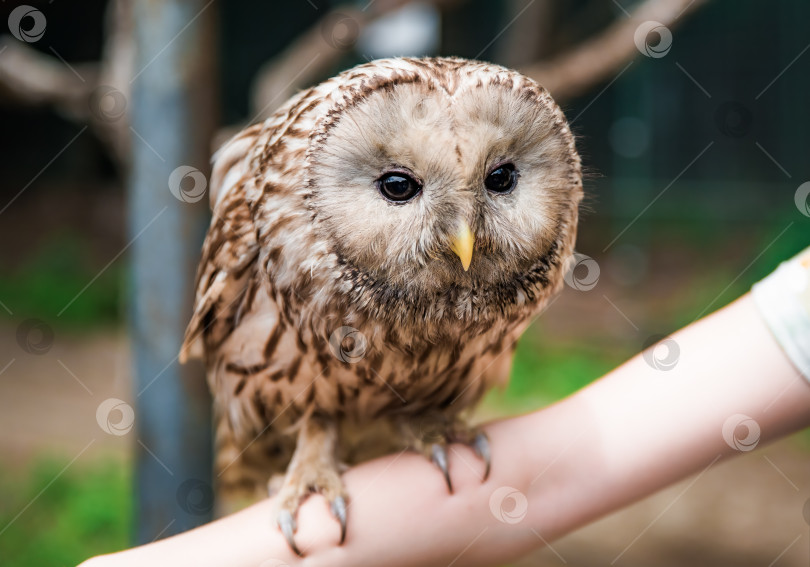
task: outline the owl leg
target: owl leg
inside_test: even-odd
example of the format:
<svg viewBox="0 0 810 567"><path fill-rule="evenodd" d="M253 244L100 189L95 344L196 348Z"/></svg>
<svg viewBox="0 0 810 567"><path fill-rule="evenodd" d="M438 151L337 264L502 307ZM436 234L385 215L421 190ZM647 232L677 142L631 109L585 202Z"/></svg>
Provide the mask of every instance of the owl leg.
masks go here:
<svg viewBox="0 0 810 567"><path fill-rule="evenodd" d="M471 447L474 451L485 463L484 481L488 478L491 467L491 458L488 438L484 432L477 428L470 426L458 418L451 418L441 415L431 415L420 419L404 421L402 431L407 447L421 453L438 467L442 471L450 493L454 492L448 466L447 447L449 443L459 443Z"/></svg>
<svg viewBox="0 0 810 567"><path fill-rule="evenodd" d="M294 538L297 511L303 500L311 493L320 493L329 501L332 513L341 524L341 544L345 540L346 530L346 522L347 496L341 479L335 454L337 442L337 424L332 420L311 416L305 422L299 431L296 448L288 467L283 482L277 492L276 515L278 525L290 546L299 556L304 556L295 543Z"/></svg>

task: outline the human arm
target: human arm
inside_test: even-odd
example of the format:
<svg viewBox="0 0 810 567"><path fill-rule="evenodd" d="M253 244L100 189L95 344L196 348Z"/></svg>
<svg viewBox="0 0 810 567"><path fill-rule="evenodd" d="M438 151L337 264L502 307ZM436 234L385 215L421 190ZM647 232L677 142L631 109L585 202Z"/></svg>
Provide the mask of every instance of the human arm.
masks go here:
<svg viewBox="0 0 810 567"><path fill-rule="evenodd" d="M271 520L272 498L229 517L163 541L86 562L85 567L120 567L139 565L251 566L272 567L284 564L331 565L491 565L506 562L651 493L736 453L723 436L723 428L730 417L743 413L758 422L761 444L810 425L810 386L789 361L763 321L749 294L723 309L673 335L681 353L677 364L669 371L656 370L640 355L567 399L537 412L489 424L486 429L491 439L493 468L488 481L480 483L483 465L466 447L453 446L450 456L455 494L448 495L441 475L421 457L407 453L382 458L351 469L344 477L351 500L349 534L344 546L337 546L338 529L320 496L312 496L300 509L296 540L308 554L303 561L294 556ZM526 517L514 510L515 523L504 522L512 511L497 507L501 487L511 487L526 498Z"/></svg>

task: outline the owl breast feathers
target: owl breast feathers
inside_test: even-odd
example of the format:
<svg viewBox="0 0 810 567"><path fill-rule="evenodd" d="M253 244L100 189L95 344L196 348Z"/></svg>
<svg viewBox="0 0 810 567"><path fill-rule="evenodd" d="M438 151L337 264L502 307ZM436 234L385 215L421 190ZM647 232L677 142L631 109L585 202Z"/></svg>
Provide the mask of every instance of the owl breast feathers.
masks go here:
<svg viewBox="0 0 810 567"><path fill-rule="evenodd" d="M181 357L203 357L217 408L219 448L239 460L251 456L246 448L259 438L263 458L277 456L281 464L265 466L283 470L295 445L290 426L312 418L360 423L441 414L450 420L479 399L487 388L508 378L514 343L531 318L560 287L573 250L582 187L580 162L566 118L544 89L519 73L491 64L453 58L403 59L379 60L351 69L293 97L268 120L245 129L217 152L210 185L213 214L198 273L195 305Z"/></svg>

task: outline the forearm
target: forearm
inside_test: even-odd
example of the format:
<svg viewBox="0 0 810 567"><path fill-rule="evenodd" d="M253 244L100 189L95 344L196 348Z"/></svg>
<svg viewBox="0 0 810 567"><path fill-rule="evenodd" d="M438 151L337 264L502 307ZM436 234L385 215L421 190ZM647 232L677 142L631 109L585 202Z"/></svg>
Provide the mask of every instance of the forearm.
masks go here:
<svg viewBox="0 0 810 567"><path fill-rule="evenodd" d="M667 371L653 369L640 355L573 396L544 410L489 425L493 470L486 483L480 483L483 466L467 448L453 446L450 457L455 493L448 496L442 476L421 457L407 453L376 460L348 471L344 477L350 496L349 535L344 546L337 546L338 530L321 497L311 497L300 509L296 540L308 555L304 561L311 565L446 565L456 560L463 565L488 565L509 560L665 486L716 463L719 457L736 452L723 440L723 425L733 414L747 414L761 426L761 443L810 425L810 386L788 362L747 297L672 336L681 350L677 366ZM135 565L256 566L268 567L297 561L271 520L272 501L265 501L244 511L175 538L98 560L94 567ZM500 487L513 487L528 505L525 514L508 509L512 501Z"/></svg>
<svg viewBox="0 0 810 567"><path fill-rule="evenodd" d="M558 499L566 513L553 524L540 509L536 524L555 537L717 463L717 459L738 454L726 441L734 442L733 429L724 435L724 425L733 426L733 416L742 414L752 418L760 428L759 444L763 444L810 425L810 385L790 363L757 312L749 294L729 306L673 335L680 352L679 361L670 371L656 370L639 355L559 405L555 410L579 416L571 422L578 432L574 431L567 473L555 465L546 475L557 469L560 473L577 475L574 480L561 479L559 491L550 493L540 479L533 485L532 500L540 506L543 501ZM529 417L536 422L535 429L548 428L555 419L549 414L539 412ZM737 433L747 435L744 428Z"/></svg>

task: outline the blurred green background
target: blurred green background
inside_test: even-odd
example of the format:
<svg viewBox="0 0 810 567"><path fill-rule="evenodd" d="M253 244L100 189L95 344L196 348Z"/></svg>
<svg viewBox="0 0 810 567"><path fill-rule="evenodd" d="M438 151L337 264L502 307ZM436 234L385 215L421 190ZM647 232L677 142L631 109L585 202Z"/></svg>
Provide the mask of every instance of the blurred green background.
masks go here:
<svg viewBox="0 0 810 567"><path fill-rule="evenodd" d="M588 176L577 251L595 259L601 271L597 286L589 291L566 290L520 341L509 386L488 396L481 413L490 416L529 411L568 395L640 351L650 336L670 333L733 300L786 259L810 244L810 220L793 202L798 186L808 179L810 55L806 53L810 4L799 0L768 4L713 0L689 13L674 29L671 51L659 59L635 54L632 63L562 104L573 125ZM132 531L131 438L98 442L73 464L85 428L96 427L92 413L103 392L129 396L125 290L128 278L124 172L103 142L88 133L60 152L82 126L58 107L24 104L0 88L0 209L0 345L0 451L0 564L17 566L73 565L90 556L127 547ZM518 67L562 54L615 23L643 3L626 0L508 2L461 1L417 4L422 14L408 25L423 25L422 52L480 58ZM336 4L324 1L277 3L239 0L215 3L220 30L220 124L242 124L251 118L249 87L260 66L277 55ZM28 1L48 15L47 42L28 45L46 55L52 52L76 67L101 58L105 0L84 2L80 11L69 4ZM55 333L50 365L21 346L16 329L30 318L44 321ZM360 38L321 78L366 59L366 50L384 50L386 42ZM0 23L7 20L15 3L0 5ZM89 407L90 417L73 419L71 409ZM93 392L89 402L81 388Z"/></svg>

